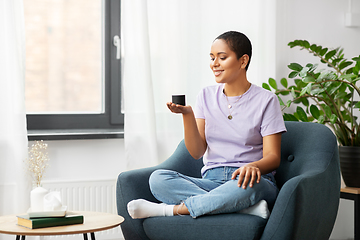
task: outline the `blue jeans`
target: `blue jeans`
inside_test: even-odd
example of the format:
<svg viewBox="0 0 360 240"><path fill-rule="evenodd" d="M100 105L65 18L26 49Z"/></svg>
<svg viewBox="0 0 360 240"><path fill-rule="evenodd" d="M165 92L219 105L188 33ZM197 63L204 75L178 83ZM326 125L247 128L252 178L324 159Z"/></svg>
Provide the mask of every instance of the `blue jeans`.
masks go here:
<svg viewBox="0 0 360 240"><path fill-rule="evenodd" d="M149 181L151 191L155 198L164 203L173 205L177 205L184 202L190 213L193 218L207 214L214 214L238 212L255 204L261 200L266 200L271 208L275 202L277 195L279 191L276 185L272 174L263 175L259 183L255 183L252 188L248 187L245 189L238 187L237 180L231 180L232 174L238 167L218 167L206 171L202 178L198 178L190 177L174 171L168 170L156 170L151 175Z"/></svg>

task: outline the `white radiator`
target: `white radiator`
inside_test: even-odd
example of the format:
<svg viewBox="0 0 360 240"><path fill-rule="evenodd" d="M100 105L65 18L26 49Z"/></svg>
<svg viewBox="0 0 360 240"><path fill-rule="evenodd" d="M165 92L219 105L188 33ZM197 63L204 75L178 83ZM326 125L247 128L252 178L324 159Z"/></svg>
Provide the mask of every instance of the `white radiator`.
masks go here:
<svg viewBox="0 0 360 240"><path fill-rule="evenodd" d="M117 214L116 205L116 180L89 180L85 181L43 181L42 187L50 191L60 191L63 204L67 206L69 211L88 211L103 212ZM120 227L117 227L112 229L95 233L96 239L98 240L119 239L123 239ZM52 239L56 238L69 239L83 239L83 235L66 235L68 236L44 237L44 239ZM87 237L91 240L90 236Z"/></svg>

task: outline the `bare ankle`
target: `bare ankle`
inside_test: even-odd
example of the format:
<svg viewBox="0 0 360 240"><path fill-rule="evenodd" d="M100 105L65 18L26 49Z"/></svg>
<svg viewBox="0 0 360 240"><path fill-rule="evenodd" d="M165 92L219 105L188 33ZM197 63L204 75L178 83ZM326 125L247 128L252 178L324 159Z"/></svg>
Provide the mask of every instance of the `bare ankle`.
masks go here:
<svg viewBox="0 0 360 240"><path fill-rule="evenodd" d="M174 216L177 215L188 215L190 214L185 204L184 203L180 203L182 204L176 205L174 207L173 212Z"/></svg>

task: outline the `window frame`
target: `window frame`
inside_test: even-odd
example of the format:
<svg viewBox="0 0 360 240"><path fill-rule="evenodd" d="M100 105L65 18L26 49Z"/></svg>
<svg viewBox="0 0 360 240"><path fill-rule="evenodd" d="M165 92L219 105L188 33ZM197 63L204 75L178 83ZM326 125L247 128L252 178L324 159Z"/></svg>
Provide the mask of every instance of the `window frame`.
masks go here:
<svg viewBox="0 0 360 240"><path fill-rule="evenodd" d="M66 139L89 138L119 138L123 137L124 119L124 115L121 111L121 59L116 59L116 48L113 43L113 36L120 36L120 16L121 12L120 7L120 0L104 0L104 12L105 10L104 23L103 65L104 87L104 113L84 114L27 114L27 122L28 136L29 140L57 140Z"/></svg>

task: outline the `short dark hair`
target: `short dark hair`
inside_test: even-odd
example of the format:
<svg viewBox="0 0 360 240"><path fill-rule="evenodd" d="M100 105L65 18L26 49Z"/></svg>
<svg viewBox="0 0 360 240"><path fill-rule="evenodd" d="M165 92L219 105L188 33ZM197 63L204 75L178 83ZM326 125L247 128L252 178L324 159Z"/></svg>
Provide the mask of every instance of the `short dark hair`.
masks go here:
<svg viewBox="0 0 360 240"><path fill-rule="evenodd" d="M247 70L250 63L251 58L252 54L252 46L250 41L246 35L242 33L235 31L228 31L218 36L215 40L220 39L224 40L228 45L230 49L231 50L236 53L237 59L241 58L245 53L249 56L249 60L245 69Z"/></svg>

